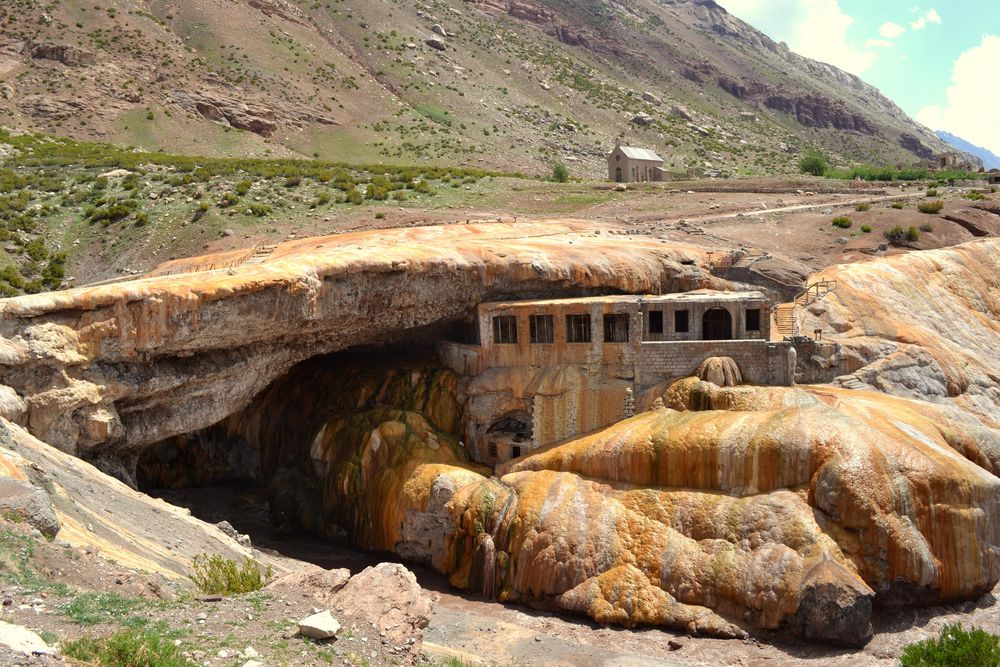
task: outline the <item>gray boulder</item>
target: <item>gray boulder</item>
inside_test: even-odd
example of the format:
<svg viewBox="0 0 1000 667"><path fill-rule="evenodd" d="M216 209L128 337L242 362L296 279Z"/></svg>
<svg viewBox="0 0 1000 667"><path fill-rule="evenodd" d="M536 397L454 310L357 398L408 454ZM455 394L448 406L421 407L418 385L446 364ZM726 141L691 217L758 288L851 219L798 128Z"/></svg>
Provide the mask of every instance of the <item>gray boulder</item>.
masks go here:
<svg viewBox="0 0 1000 667"><path fill-rule="evenodd" d="M47 493L26 481L10 478L0 478L0 514L20 516L30 525L38 530L47 537L52 538L59 532L61 526L53 508L51 500Z"/></svg>

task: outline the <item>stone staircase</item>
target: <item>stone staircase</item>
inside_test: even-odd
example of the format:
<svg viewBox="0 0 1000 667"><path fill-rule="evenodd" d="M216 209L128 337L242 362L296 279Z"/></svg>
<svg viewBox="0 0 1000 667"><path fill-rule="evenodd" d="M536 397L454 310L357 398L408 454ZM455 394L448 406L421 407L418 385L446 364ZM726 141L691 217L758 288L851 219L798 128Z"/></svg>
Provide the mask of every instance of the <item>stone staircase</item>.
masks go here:
<svg viewBox="0 0 1000 667"><path fill-rule="evenodd" d="M792 302L777 305L774 310L774 328L782 338L793 338L801 335L798 313L798 309L820 300L836 289L836 281L824 280L811 284L797 294Z"/></svg>

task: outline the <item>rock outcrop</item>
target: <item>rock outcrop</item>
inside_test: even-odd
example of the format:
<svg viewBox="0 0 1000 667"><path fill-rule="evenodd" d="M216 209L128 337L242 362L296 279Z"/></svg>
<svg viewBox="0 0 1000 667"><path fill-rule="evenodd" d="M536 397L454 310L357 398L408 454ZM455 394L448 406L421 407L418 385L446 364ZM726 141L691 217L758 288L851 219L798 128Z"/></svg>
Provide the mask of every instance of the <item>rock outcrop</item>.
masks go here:
<svg viewBox="0 0 1000 667"><path fill-rule="evenodd" d="M34 435L68 452L96 458L105 450L125 461L136 448L213 425L247 405L269 383L301 360L358 345L406 340L421 329L464 319L477 303L518 294L656 293L725 285L698 267L705 254L689 246L665 244L653 239L599 234L581 223L552 223L444 226L350 234L288 242L277 247L265 263L190 273L219 260L211 257L174 262L163 268L168 275L116 285L77 289L0 301L0 382L16 390L27 406L27 423Z"/></svg>
<svg viewBox="0 0 1000 667"><path fill-rule="evenodd" d="M872 388L897 395L940 403L950 403L980 416L988 426L1000 426L1000 357L996 355L1000 339L1000 240L983 239L944 249L916 252L878 260L831 267L810 279L836 280L836 292L809 307L804 330L823 329L824 337L840 342L861 368L850 376Z"/></svg>
<svg viewBox="0 0 1000 667"><path fill-rule="evenodd" d="M65 450L96 460L128 480L138 468L166 479L171 473L154 444L181 434L246 450L258 479L270 485L275 522L369 549L391 551L440 570L457 587L506 601L587 614L602 623L662 625L731 638L757 628L788 630L809 639L858 645L868 640L873 607L976 599L1000 580L1000 478L1000 434L995 425L999 256L993 240L831 269L839 287L811 313L856 355L871 354L873 381L902 396L834 388L725 387L694 377L657 387L634 405L655 407L601 430L532 451L492 471L472 464L463 437L469 402L488 395L416 352L466 318L477 303L514 296L669 291L724 284L706 275L701 252L639 236L615 236L566 222L417 228L286 242L259 264L196 272L215 257L172 262L161 277L0 301L2 380L25 402L27 427ZM370 582L329 592L332 603L378 590L387 610L397 603L389 590L410 591L404 573L377 571ZM87 466L11 427L35 458L81 471ZM703 368L703 378L737 385L737 371L720 359ZM386 611L384 633L419 630L422 614L398 617ZM568 406L592 391L588 383L558 381ZM171 531L193 542L206 537L170 511ZM139 496L120 484L114 492L87 500L122 511L114 496ZM151 550L144 567L173 567L176 556ZM102 526L94 526L111 550L134 554ZM123 532L133 546L148 538L140 522ZM76 494L86 494L87 481L59 477ZM62 534L81 529L61 510ZM216 450L203 447L191 455L193 466ZM245 548L213 529L237 553Z"/></svg>

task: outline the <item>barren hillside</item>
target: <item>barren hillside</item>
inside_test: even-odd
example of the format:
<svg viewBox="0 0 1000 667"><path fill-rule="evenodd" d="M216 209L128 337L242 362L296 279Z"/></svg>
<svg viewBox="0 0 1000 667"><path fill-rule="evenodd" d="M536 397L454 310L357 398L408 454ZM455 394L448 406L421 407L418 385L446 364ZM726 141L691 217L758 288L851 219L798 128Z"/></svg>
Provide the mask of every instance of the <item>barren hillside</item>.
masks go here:
<svg viewBox="0 0 1000 667"><path fill-rule="evenodd" d="M0 124L75 137L202 155L290 155L362 162L461 164L532 173L546 173L554 159L565 161L575 176L598 176L607 148L618 134L661 151L672 171L739 175L793 172L798 151L821 146L841 162L910 163L945 148L942 141L912 120L874 88L834 67L803 58L729 14L713 0L432 0L426 3L395 0L104 0L100 2L13 0L0 6Z"/></svg>

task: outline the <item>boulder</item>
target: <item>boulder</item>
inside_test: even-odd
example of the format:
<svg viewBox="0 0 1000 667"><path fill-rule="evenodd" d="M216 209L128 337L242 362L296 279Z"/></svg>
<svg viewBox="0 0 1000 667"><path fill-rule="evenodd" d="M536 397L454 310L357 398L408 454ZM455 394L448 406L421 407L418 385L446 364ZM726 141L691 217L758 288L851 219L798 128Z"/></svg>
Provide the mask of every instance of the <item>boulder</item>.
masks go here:
<svg viewBox="0 0 1000 667"><path fill-rule="evenodd" d="M685 107L678 105L673 105L670 110L671 115L681 118L687 121L691 121L692 117L689 111Z"/></svg>
<svg viewBox="0 0 1000 667"><path fill-rule="evenodd" d="M26 405L14 389L5 385L0 385L0 417L20 425L24 425L27 409Z"/></svg>
<svg viewBox="0 0 1000 667"><path fill-rule="evenodd" d="M729 387L739 385L743 383L741 371L737 363L730 357L710 357L700 364L696 372L696 376L703 381L712 383L720 387Z"/></svg>
<svg viewBox="0 0 1000 667"><path fill-rule="evenodd" d="M447 37L447 34L444 28L439 24L435 24L432 28L432 32L442 37Z"/></svg>
<svg viewBox="0 0 1000 667"><path fill-rule="evenodd" d="M345 568L326 570L316 567L296 571L278 578L268 584L264 589L284 596L299 595L312 598L317 604L327 607L332 606L334 601L334 595L346 585L350 578L350 571Z"/></svg>
<svg viewBox="0 0 1000 667"><path fill-rule="evenodd" d="M662 104L662 99L653 93L648 91L644 91L642 95L642 99L647 102L654 105L659 106Z"/></svg>
<svg viewBox="0 0 1000 667"><path fill-rule="evenodd" d="M334 597L334 608L347 610L357 615L364 615L388 642L396 646L409 646L419 655L424 628L428 625L436 599L422 589L417 582L414 574L399 563L380 563L354 576Z"/></svg>
<svg viewBox="0 0 1000 667"><path fill-rule="evenodd" d="M0 514L13 514L21 517L30 525L38 530L47 537L52 538L59 532L61 525L54 511L50 497L42 490L27 481L11 478L0 478Z"/></svg>
<svg viewBox="0 0 1000 667"><path fill-rule="evenodd" d="M875 594L858 576L845 570L843 566L831 560L825 558L804 573L802 582L798 608L788 623L798 634L806 639L850 646L864 646L873 635L871 620L872 604Z"/></svg>
<svg viewBox="0 0 1000 667"><path fill-rule="evenodd" d="M441 51L445 51L447 47L443 39L439 37L430 37L425 40L425 44L436 50Z"/></svg>
<svg viewBox="0 0 1000 667"><path fill-rule="evenodd" d="M640 112L634 116L631 120L633 124L641 126L647 126L652 123L653 119L650 115L644 112Z"/></svg>
<svg viewBox="0 0 1000 667"><path fill-rule="evenodd" d="M303 619L298 622L298 634L316 640L322 640L334 637L341 627L339 621L333 617L330 611L326 610Z"/></svg>
<svg viewBox="0 0 1000 667"><path fill-rule="evenodd" d="M47 645L38 634L24 627L0 621L0 646L25 655L57 655L56 651Z"/></svg>

